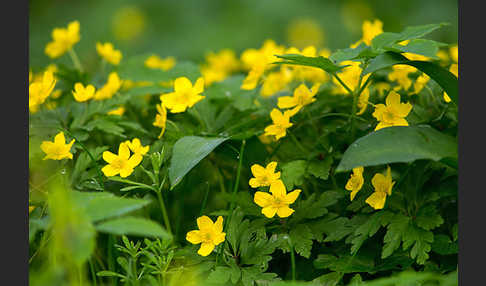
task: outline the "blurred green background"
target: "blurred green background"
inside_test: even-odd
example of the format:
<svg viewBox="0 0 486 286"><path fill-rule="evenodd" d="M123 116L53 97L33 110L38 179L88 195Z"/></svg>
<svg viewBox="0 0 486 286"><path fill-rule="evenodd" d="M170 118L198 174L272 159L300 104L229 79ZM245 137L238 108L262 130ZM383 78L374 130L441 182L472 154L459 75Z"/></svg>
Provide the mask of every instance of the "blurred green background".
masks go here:
<svg viewBox="0 0 486 286"><path fill-rule="evenodd" d="M280 44L303 46L308 38L312 39L317 46L334 50L347 47L361 37L361 25L364 20L378 18L384 22L384 31L399 32L406 26L443 22L447 22L451 24L431 34L429 38L447 43L456 43L458 36L458 9L456 0L321 0L186 0L182 1L166 0L85 0L81 1L67 0L30 0L29 5L29 62L33 69L44 67L52 62L44 53L44 47L51 39L51 32L54 27L66 27L69 21L79 20L81 25L81 40L74 48L83 63L88 69L96 67L99 60L95 47L97 41L114 43L115 47L121 50L125 59L133 55L150 52L156 53L163 57L171 55L179 59L202 61L206 52L228 48L234 49L238 53L247 48L259 48L265 39L271 38ZM71 65L69 57L64 56L53 62Z"/></svg>

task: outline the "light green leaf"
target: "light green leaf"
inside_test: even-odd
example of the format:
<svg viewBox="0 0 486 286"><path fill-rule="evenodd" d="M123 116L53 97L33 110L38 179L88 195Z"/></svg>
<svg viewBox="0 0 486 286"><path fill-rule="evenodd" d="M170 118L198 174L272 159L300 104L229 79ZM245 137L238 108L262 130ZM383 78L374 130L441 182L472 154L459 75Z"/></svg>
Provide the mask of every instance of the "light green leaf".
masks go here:
<svg viewBox="0 0 486 286"><path fill-rule="evenodd" d="M110 220L100 223L96 225L96 229L101 232L109 233L119 235L130 235L148 237L159 237L165 239L169 239L171 238L170 234L163 229L159 224L153 221L144 218L130 217L123 217Z"/></svg>
<svg viewBox="0 0 486 286"><path fill-rule="evenodd" d="M317 57L308 57L300 55L294 54L288 54L284 55L275 55L279 58L285 59L281 62L277 62L274 64L280 64L299 65L315 67L320 68L329 73L334 73L340 70L346 66L339 66L335 64L327 58L321 56Z"/></svg>
<svg viewBox="0 0 486 286"><path fill-rule="evenodd" d="M171 189L173 189L191 169L195 166L220 144L229 139L230 138L218 137L211 138L207 137L188 136L180 138L174 145L169 170L169 177L171 184Z"/></svg>
<svg viewBox="0 0 486 286"><path fill-rule="evenodd" d="M416 217L416 222L418 226L426 230L430 230L435 228L441 225L444 221L440 214L438 213L435 205L429 205L422 207L419 211Z"/></svg>
<svg viewBox="0 0 486 286"><path fill-rule="evenodd" d="M306 172L307 165L307 161L303 160L297 160L282 164L281 170L282 168L281 178L285 185L288 191L292 190L294 186L301 186L304 182L304 176Z"/></svg>
<svg viewBox="0 0 486 286"><path fill-rule="evenodd" d="M219 266L209 273L209 274L206 281L208 283L221 285L219 284L225 284L230 278L231 273L231 269L228 267L223 266Z"/></svg>
<svg viewBox="0 0 486 286"><path fill-rule="evenodd" d="M358 166L372 166L400 162L411 162L421 159L428 159L438 161L444 158L452 158L457 159L457 140L449 135L446 135L428 126L394 126L381 129L373 132L358 139L347 148L335 172L349 171Z"/></svg>
<svg viewBox="0 0 486 286"><path fill-rule="evenodd" d="M295 252L302 256L306 258L310 257L313 241L313 234L307 225L303 224L300 224L295 227L291 229L289 234L294 247Z"/></svg>

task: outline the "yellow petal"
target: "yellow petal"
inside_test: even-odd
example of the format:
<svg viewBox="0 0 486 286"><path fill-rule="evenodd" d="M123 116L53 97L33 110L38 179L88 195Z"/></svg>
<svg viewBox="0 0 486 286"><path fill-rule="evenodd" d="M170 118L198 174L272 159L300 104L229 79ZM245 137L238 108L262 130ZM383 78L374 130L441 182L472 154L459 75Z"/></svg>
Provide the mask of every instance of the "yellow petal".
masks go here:
<svg viewBox="0 0 486 286"><path fill-rule="evenodd" d="M218 216L218 217L215 223L214 224L214 231L218 233L223 231L223 218L222 216Z"/></svg>
<svg viewBox="0 0 486 286"><path fill-rule="evenodd" d="M215 235L213 239L213 243L216 245L220 244L220 243L224 242L226 234L224 233L219 233Z"/></svg>
<svg viewBox="0 0 486 286"><path fill-rule="evenodd" d="M120 170L120 177L124 178L127 177L133 173L134 169L129 167L127 167Z"/></svg>
<svg viewBox="0 0 486 286"><path fill-rule="evenodd" d="M56 145L61 144L65 144L65 137L63 132L58 133L55 137L54 142Z"/></svg>
<svg viewBox="0 0 486 286"><path fill-rule="evenodd" d="M256 188L260 186L260 182L255 178L251 178L249 181L249 185L253 188Z"/></svg>
<svg viewBox="0 0 486 286"><path fill-rule="evenodd" d="M301 192L300 188L291 192L286 195L285 201L287 204L291 204L295 202Z"/></svg>
<svg viewBox="0 0 486 286"><path fill-rule="evenodd" d="M129 166L132 168L137 167L135 166L139 165L143 158L143 156L139 154L133 154L131 158L128 161Z"/></svg>
<svg viewBox="0 0 486 286"><path fill-rule="evenodd" d="M194 85L194 90L196 94L199 94L203 92L204 90L204 80L201 76L200 79L199 77Z"/></svg>
<svg viewBox="0 0 486 286"><path fill-rule="evenodd" d="M188 78L184 77L180 77L176 79L174 83L174 88L175 92L182 92L188 89L190 89L192 88L192 84Z"/></svg>
<svg viewBox="0 0 486 286"><path fill-rule="evenodd" d="M114 161L114 160L118 158L118 156L109 151L104 151L102 155L103 159L108 163L110 163Z"/></svg>
<svg viewBox="0 0 486 286"><path fill-rule="evenodd" d="M202 239L200 235L200 231L198 230L192 230L194 231L189 231L186 235L186 240L193 244L198 244L202 242Z"/></svg>
<svg viewBox="0 0 486 286"><path fill-rule="evenodd" d="M278 208L277 213L278 216L282 218L288 217L295 211L287 206L284 207Z"/></svg>
<svg viewBox="0 0 486 286"><path fill-rule="evenodd" d="M282 109L289 108L293 107L297 105L297 103L293 97L289 96L282 96L278 98L278 101L277 106Z"/></svg>
<svg viewBox="0 0 486 286"><path fill-rule="evenodd" d="M200 230L207 229L212 229L213 227L213 221L207 216L202 216L198 218L197 219L197 223L198 227Z"/></svg>
<svg viewBox="0 0 486 286"><path fill-rule="evenodd" d="M114 168L110 165L106 165L106 166L102 168L102 173L103 171L104 175L108 177L117 175L119 172L120 171Z"/></svg>
<svg viewBox="0 0 486 286"><path fill-rule="evenodd" d="M367 203L376 210L377 209L381 209L384 207L386 200L386 193L382 192L375 192L367 198L365 202Z"/></svg>
<svg viewBox="0 0 486 286"><path fill-rule="evenodd" d="M258 164L255 164L251 166L251 170L254 177L260 177L264 175L265 173L265 168L262 166Z"/></svg>
<svg viewBox="0 0 486 286"><path fill-rule="evenodd" d="M266 171L270 173L274 173L277 165L277 162L273 161L271 162L267 165L265 169L266 169Z"/></svg>
<svg viewBox="0 0 486 286"><path fill-rule="evenodd" d="M279 180L277 181L272 183L270 187L270 192L276 197L284 197L286 194L286 190L285 186L281 180Z"/></svg>
<svg viewBox="0 0 486 286"><path fill-rule="evenodd" d="M268 193L259 191L257 191L254 196L254 202L259 206L264 208L272 204L274 200L273 196Z"/></svg>
<svg viewBox="0 0 486 286"><path fill-rule="evenodd" d="M202 256L207 256L214 250L215 246L213 243L207 242L208 243L204 242L206 243L202 243L200 248L197 253Z"/></svg>
<svg viewBox="0 0 486 286"><path fill-rule="evenodd" d="M128 147L127 144L122 143L119 145L118 156L122 159L129 159L130 155L130 152Z"/></svg>
<svg viewBox="0 0 486 286"><path fill-rule="evenodd" d="M262 214L263 214L268 218L273 218L277 212L277 209L273 207L264 207L262 210Z"/></svg>
<svg viewBox="0 0 486 286"><path fill-rule="evenodd" d="M385 101L387 106L398 106L400 103L400 94L394 91L391 91L387 97Z"/></svg>

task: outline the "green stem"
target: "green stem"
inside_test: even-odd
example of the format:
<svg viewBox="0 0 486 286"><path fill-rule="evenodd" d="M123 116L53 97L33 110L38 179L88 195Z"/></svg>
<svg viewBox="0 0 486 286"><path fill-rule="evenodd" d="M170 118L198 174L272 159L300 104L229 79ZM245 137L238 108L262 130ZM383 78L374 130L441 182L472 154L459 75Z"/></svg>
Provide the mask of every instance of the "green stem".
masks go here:
<svg viewBox="0 0 486 286"><path fill-rule="evenodd" d="M81 147L88 155L95 165L97 172L99 183L100 187L105 191L105 189L102 175L101 170L99 165L92 154L89 151L86 146L82 143L70 132L67 129L61 128L61 130L67 133L67 134L75 139L75 143L79 144Z"/></svg>
<svg viewBox="0 0 486 286"><path fill-rule="evenodd" d="M209 191L210 189L208 181L207 183L207 190L206 190L204 198L202 204L200 211L199 216L202 216L202 214L206 205L208 197Z"/></svg>
<svg viewBox="0 0 486 286"><path fill-rule="evenodd" d="M353 91L341 80L337 74L333 73L332 72L332 76L334 76L343 87L347 90L350 95L354 94L353 93Z"/></svg>
<svg viewBox="0 0 486 286"><path fill-rule="evenodd" d="M162 191L157 191L157 197L161 208L164 221L164 223L169 233L172 234L172 231L166 208L165 206L161 192Z"/></svg>
<svg viewBox="0 0 486 286"><path fill-rule="evenodd" d="M96 276L93 263L92 264L92 259L90 259L88 260L89 264L90 270L92 277L93 282L93 286L96 286L97 284Z"/></svg>
<svg viewBox="0 0 486 286"><path fill-rule="evenodd" d="M68 52L72 60L74 65L79 71L83 72L83 68L77 55L73 48L72 49L68 50Z"/></svg>
<svg viewBox="0 0 486 286"><path fill-rule="evenodd" d="M295 258L294 247L292 242L289 236L290 253L291 263L292 277L292 281L295 281L296 279L296 269Z"/></svg>
<svg viewBox="0 0 486 286"><path fill-rule="evenodd" d="M240 176L242 164L243 157L245 145L246 145L246 140L243 140L240 148L239 157L239 161L237 169L237 174L233 190L232 196L232 200L230 206L230 215L231 217L234 208L235 202L234 202L236 194L238 189ZM228 222L229 224L229 220L228 218Z"/></svg>

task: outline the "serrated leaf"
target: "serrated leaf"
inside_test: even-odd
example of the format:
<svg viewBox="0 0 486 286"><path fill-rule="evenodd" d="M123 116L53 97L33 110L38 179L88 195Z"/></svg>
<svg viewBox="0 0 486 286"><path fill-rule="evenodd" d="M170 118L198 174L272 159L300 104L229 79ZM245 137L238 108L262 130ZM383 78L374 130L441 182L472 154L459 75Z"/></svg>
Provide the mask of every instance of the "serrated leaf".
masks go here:
<svg viewBox="0 0 486 286"><path fill-rule="evenodd" d="M316 198L317 194L313 193L305 200L299 200L295 207L295 211L290 220L291 223L294 224L299 221L306 218L310 219L319 217L327 213L328 211L322 200L325 196L322 193L318 200Z"/></svg>
<svg viewBox="0 0 486 286"><path fill-rule="evenodd" d="M363 58L369 56L371 57L372 53L371 49L366 44L362 43L360 43L357 47L353 48L340 49L333 53L329 58L332 61L338 63L344 61L358 59ZM373 55L376 56L377 54Z"/></svg>
<svg viewBox="0 0 486 286"><path fill-rule="evenodd" d="M172 156L169 168L169 177L171 184L171 189L173 189L192 168L196 165L218 146L229 138L222 137L208 138L210 137L188 136L184 136L175 142L172 152Z"/></svg>
<svg viewBox="0 0 486 286"><path fill-rule="evenodd" d="M434 240L431 247L432 247L432 251L442 255L448 255L458 253L458 246L457 242L453 242L450 238L449 236L442 234L436 234L438 235L434 235Z"/></svg>
<svg viewBox="0 0 486 286"><path fill-rule="evenodd" d="M378 231L380 227L385 226L389 223L393 216L393 213L385 211L375 213L368 218L365 223L358 227L354 232L355 237L351 241L352 245L351 249L351 253L354 254L358 251L364 241L368 238L372 236Z"/></svg>
<svg viewBox="0 0 486 286"><path fill-rule="evenodd" d="M333 162L333 158L330 156L326 156L324 160L320 161L321 160L313 160L308 162L307 169L307 173L308 173L318 178L325 180L327 180L331 166Z"/></svg>
<svg viewBox="0 0 486 286"><path fill-rule="evenodd" d="M96 229L101 232L109 233L119 235L130 235L146 237L159 237L163 239L169 239L171 238L170 234L163 229L159 224L153 221L144 218L132 217L122 217L102 222L96 225Z"/></svg>
<svg viewBox="0 0 486 286"><path fill-rule="evenodd" d="M310 257L313 241L313 234L309 228L304 224L300 224L291 230L289 234L294 248L295 252L302 256L306 258Z"/></svg>
<svg viewBox="0 0 486 286"><path fill-rule="evenodd" d="M224 284L230 279L231 271L232 270L228 267L222 266L217 266L214 270L210 272L207 278L206 282L208 283L222 285L220 284Z"/></svg>
<svg viewBox="0 0 486 286"><path fill-rule="evenodd" d="M348 171L357 166L370 166L381 165L400 162L411 162L421 159L428 159L438 161L444 158L457 158L457 140L450 136L442 133L428 126L394 126L381 129L373 132L358 139L350 145L343 155L342 159L337 168L336 172Z"/></svg>
<svg viewBox="0 0 486 286"><path fill-rule="evenodd" d="M436 206L434 205L428 205L426 206L421 208L418 212L415 220L417 225L422 228L426 230L430 230L435 228L441 225L444 221L443 219L437 211Z"/></svg>
<svg viewBox="0 0 486 286"><path fill-rule="evenodd" d="M281 178L284 183L286 187L288 192L294 188L294 186L301 186L304 182L304 176L306 172L307 165L307 161L303 160L297 160L286 163L282 164L281 168L282 172L281 174Z"/></svg>
<svg viewBox="0 0 486 286"><path fill-rule="evenodd" d="M383 259L389 256L401 245L402 237L409 227L410 219L409 217L400 214L396 214L391 220L387 227L387 231L384 237L384 244L381 257Z"/></svg>
<svg viewBox="0 0 486 286"><path fill-rule="evenodd" d="M416 259L417 263L423 265L429 257L428 253L431 249L431 244L434 240L434 234L430 231L426 231L413 225L414 224L409 224L407 231L403 234L402 238L403 242L403 249L405 250L412 246L410 253L411 257L412 258Z"/></svg>

